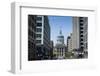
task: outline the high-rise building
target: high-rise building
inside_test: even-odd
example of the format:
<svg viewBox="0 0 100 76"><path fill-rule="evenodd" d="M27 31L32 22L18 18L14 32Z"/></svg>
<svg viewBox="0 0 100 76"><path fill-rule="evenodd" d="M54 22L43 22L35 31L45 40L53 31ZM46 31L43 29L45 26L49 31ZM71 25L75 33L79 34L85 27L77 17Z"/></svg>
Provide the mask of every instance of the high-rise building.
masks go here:
<svg viewBox="0 0 100 76"><path fill-rule="evenodd" d="M84 51L87 51L88 47L87 44L88 46L88 18L86 17L81 19L83 20L84 23L83 26L84 27L83 36L84 36L83 39L84 43L83 41L84 47Z"/></svg>
<svg viewBox="0 0 100 76"><path fill-rule="evenodd" d="M80 27L79 22L80 24L79 17L73 17L73 33L72 31L73 36L72 40L73 44L72 42L73 49L78 49L80 47L80 43L79 45L80 41L79 43L80 39L80 34L79 30L80 32Z"/></svg>
<svg viewBox="0 0 100 76"><path fill-rule="evenodd" d="M52 58L49 56L51 55L50 48L51 50L50 39L50 28L49 21L47 16L41 16L37 15L39 16L33 15L28 15L28 60L39 60Z"/></svg>
<svg viewBox="0 0 100 76"><path fill-rule="evenodd" d="M50 41L50 59L53 59L53 53L54 45L53 41Z"/></svg>
<svg viewBox="0 0 100 76"><path fill-rule="evenodd" d="M67 51L70 52L72 51L72 34L71 32L70 36L67 37Z"/></svg>
<svg viewBox="0 0 100 76"><path fill-rule="evenodd" d="M64 43L64 35L63 37L61 29L58 37L57 35L57 42L54 48L55 58L58 59L64 59L65 57L66 47Z"/></svg>
<svg viewBox="0 0 100 76"><path fill-rule="evenodd" d="M28 15L28 60L30 61L31 60L35 60L36 58L36 16L30 15Z"/></svg>
<svg viewBox="0 0 100 76"><path fill-rule="evenodd" d="M78 52L85 53L86 53L86 54L83 55L85 56L87 53L87 50L88 49L87 46L88 42L87 39L88 31L87 33L88 23L88 18L86 17L73 17L73 34L72 43L73 49L77 50ZM85 51L86 51L86 52L85 52Z"/></svg>
<svg viewBox="0 0 100 76"><path fill-rule="evenodd" d="M80 29L83 29L83 33L81 30L80 33L84 35L82 36L84 37L80 38L80 43L81 41L80 46L82 44L84 45L79 47L84 51L84 57L87 58L88 56L88 18L86 17L80 17L80 23L81 21L80 25L81 25ZM82 23L83 23L83 24L82 25Z"/></svg>
<svg viewBox="0 0 100 76"><path fill-rule="evenodd" d="M49 21L47 16L39 16L38 14L36 22L37 23L36 30L36 39L37 53L37 59L41 60L44 59L49 59L50 57L50 28Z"/></svg>

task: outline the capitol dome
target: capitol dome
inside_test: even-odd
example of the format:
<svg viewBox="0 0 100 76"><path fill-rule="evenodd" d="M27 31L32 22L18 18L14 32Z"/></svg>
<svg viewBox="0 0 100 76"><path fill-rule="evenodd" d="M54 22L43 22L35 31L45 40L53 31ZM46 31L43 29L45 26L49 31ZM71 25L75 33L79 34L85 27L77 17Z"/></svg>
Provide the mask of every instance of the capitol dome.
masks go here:
<svg viewBox="0 0 100 76"><path fill-rule="evenodd" d="M64 44L64 36L62 35L62 31L60 29L59 35L57 37L57 44Z"/></svg>

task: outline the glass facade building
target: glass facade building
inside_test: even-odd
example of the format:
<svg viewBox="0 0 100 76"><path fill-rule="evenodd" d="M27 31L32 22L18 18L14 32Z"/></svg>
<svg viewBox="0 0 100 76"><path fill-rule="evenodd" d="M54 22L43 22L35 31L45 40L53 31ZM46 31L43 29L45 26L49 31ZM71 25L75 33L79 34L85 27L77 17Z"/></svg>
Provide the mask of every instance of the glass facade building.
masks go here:
<svg viewBox="0 0 100 76"><path fill-rule="evenodd" d="M36 16L30 15L28 15L28 60L35 60L36 58Z"/></svg>

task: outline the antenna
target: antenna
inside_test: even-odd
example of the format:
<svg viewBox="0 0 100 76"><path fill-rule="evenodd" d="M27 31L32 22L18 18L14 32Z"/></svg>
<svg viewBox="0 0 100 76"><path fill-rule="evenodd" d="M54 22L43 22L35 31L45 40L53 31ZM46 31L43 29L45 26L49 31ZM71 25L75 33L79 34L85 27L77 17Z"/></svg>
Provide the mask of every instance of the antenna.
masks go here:
<svg viewBox="0 0 100 76"><path fill-rule="evenodd" d="M60 34L62 34L62 26L60 26Z"/></svg>

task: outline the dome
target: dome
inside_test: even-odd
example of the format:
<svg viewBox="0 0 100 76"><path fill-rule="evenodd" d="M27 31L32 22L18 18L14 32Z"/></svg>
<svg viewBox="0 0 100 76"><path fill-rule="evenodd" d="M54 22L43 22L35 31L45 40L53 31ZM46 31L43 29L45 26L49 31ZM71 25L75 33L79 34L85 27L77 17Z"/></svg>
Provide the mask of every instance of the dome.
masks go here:
<svg viewBox="0 0 100 76"><path fill-rule="evenodd" d="M57 36L57 44L64 44L64 36L62 35L62 31L60 29L59 36Z"/></svg>

